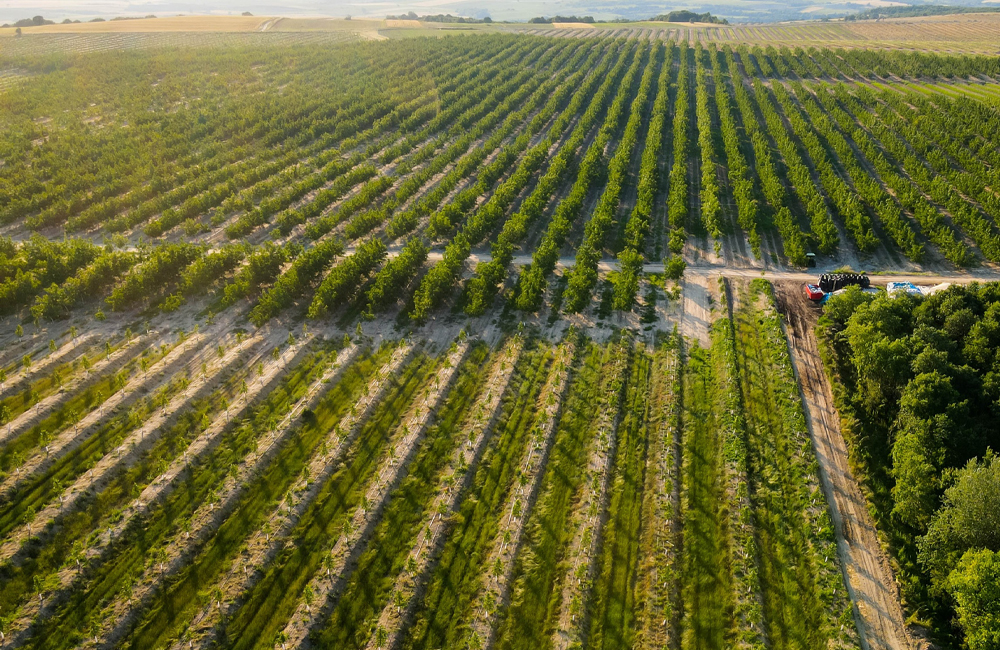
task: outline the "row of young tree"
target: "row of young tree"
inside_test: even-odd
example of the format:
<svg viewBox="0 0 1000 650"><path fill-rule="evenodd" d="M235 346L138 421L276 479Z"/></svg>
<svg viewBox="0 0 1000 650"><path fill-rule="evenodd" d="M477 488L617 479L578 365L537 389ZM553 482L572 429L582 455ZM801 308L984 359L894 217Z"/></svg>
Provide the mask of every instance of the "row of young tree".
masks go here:
<svg viewBox="0 0 1000 650"><path fill-rule="evenodd" d="M789 77L792 73L804 77L819 77L842 78L853 75L864 77L943 78L965 78L978 75L994 76L1000 72L1000 64L995 57L984 55L944 56L935 53L914 51L856 48L825 48L821 47L797 48L741 45L759 63L766 77L776 76Z"/></svg>
<svg viewBox="0 0 1000 650"><path fill-rule="evenodd" d="M537 311L542 305L548 278L554 270L562 248L575 221L580 215L589 192L602 180L604 175L605 151L624 114L630 87L640 65L641 53L630 45L622 54L596 95L603 100L601 104L593 103L588 111L594 110L596 118L604 111L602 103L611 100L604 117L604 121L580 162L575 181L568 194L558 205L533 254L531 265L521 273L517 286L516 306L523 311Z"/></svg>
<svg viewBox="0 0 1000 650"><path fill-rule="evenodd" d="M578 115L582 112L572 132L550 162L548 167L531 192L522 202L519 208L504 224L491 248L491 261L477 265L475 275L466 285L464 301L466 314L481 315L492 303L502 284L506 279L516 246L527 236L529 227L542 217L543 212L551 202L560 182L573 170L577 161L577 153L610 96L608 75L616 55L613 49L608 50L570 102L565 114Z"/></svg>
<svg viewBox="0 0 1000 650"><path fill-rule="evenodd" d="M547 158L551 147L560 139L575 114L579 104L570 102L571 97L582 95L579 83L587 77L589 66L568 76L572 66L556 77L561 82L539 112L534 116L514 142L502 148L495 160L480 171L475 184L459 193L451 203L430 217L429 235L434 238L459 230L445 249L442 261L431 269L422 281L415 294L411 318L421 322L428 317L430 310L438 306L457 280L471 251L471 246L482 241L504 221L510 207L528 184L534 180L536 173ZM546 137L533 147L529 147L533 137L540 132L552 117L556 117ZM489 199L472 211L478 197L490 194ZM496 181L512 169L505 181L496 186ZM585 52L580 51L574 59L580 63ZM465 216L471 210L463 226L458 228Z"/></svg>
<svg viewBox="0 0 1000 650"><path fill-rule="evenodd" d="M676 85L676 94L672 119L673 140L672 145L672 163L669 174L669 193L667 199L667 220L670 226L669 247L672 252L680 254L687 237L685 229L688 219L687 167L689 150L689 107L690 99L689 68L690 52L685 42L680 46L680 59Z"/></svg>
<svg viewBox="0 0 1000 650"><path fill-rule="evenodd" d="M253 321L261 324L294 304L314 304L316 288L337 268L364 283L388 274L381 287L397 286L402 299L420 271L403 280L385 266L389 251L416 235L423 246L445 244L445 258L419 283L411 306L415 320L425 320L459 282L469 255L491 235L498 236L493 257L466 285L460 305L471 314L482 314L505 284L515 249L551 205L538 249L513 289L516 306L537 311L556 260L579 231L578 262L564 298L570 310L585 308L596 284L596 264L608 249L621 256L622 271L614 276L616 308L629 309L647 253L644 233L666 221L673 251L682 245L685 226L702 222L717 240L730 226L722 220L719 178L728 178L737 223L760 255L764 232L774 226L785 260L802 265L810 248L831 255L840 243L835 217L861 252L887 243L917 261L930 243L955 264L974 264L977 252L963 240L966 234L988 260L998 256L1000 201L991 191L998 161L993 133L976 127L997 117L977 103L955 116L946 97L906 99L860 86L800 83L796 78L870 73L858 61L827 50L668 46L612 40L594 42L498 37L467 45L432 45L419 64L373 49L371 61L329 61L307 48L299 55L322 71L336 71L365 101L339 94L327 102L302 90L293 101L265 96L237 119L271 145L284 138L288 146L262 148L213 115L191 127L206 136L197 154L180 152L161 166L172 176L129 188L112 184L103 198L84 189L111 172L93 161L81 163L80 200L92 202L64 220L68 227L140 228L150 236L168 236L181 224L190 236L221 227L233 239L270 234L283 243L257 253L238 245L210 255L189 273L222 297L221 307L245 298L255 302ZM116 252L93 247L91 258L70 269L12 269L3 289L14 309L34 303L34 317L61 317L86 298L108 296L113 310L144 305L174 310L195 292L194 279L154 285L161 256L181 251L174 245ZM61 184L53 151L17 153L14 144L27 133L44 136L42 123L8 135L0 207L21 210L11 198L20 178L29 184L50 163L46 188ZM340 253L379 238L387 253L358 275ZM642 124L655 130L667 109L671 103L670 130L649 138L634 179L628 169ZM369 76L372 61L391 67L403 81L374 96ZM664 99L649 65L640 81L637 61L662 57L660 80L675 82L673 100ZM688 171L697 141L701 174L700 202L688 197ZM219 64L250 93L264 81L225 67L246 59L237 54ZM633 215L618 215L617 201L634 181L639 194ZM125 67L126 87L141 70L169 65L151 54L140 67ZM47 223L46 207L34 206L23 218L28 225ZM668 178L655 178L668 142L673 154ZM31 96L35 110L45 101L72 107L70 99ZM160 90L144 89L139 95L163 107ZM206 251L178 256L178 272ZM286 139L286 123L311 126ZM460 69L445 81L427 81L424 74L442 75ZM73 77L81 72L70 65L53 73ZM214 66L216 59L199 54L198 66ZM575 181L564 196L558 184L567 177ZM192 72L192 80L210 84L209 75ZM654 204L659 191L668 193L664 205ZM268 273L255 278L263 259ZM56 149L79 141L56 141ZM145 114L144 129L156 120Z"/></svg>
<svg viewBox="0 0 1000 650"><path fill-rule="evenodd" d="M0 119L7 125L0 146L6 164L0 192L0 217L5 223L27 218L29 226L39 228L65 224L73 228L87 228L110 222L111 227L132 227L168 210L147 227L156 235L178 222L213 209L286 168L293 159L309 157L374 125L380 119L383 131L404 123L410 115L393 113L402 104L426 120L433 117L432 99L451 82L446 72L479 56L510 48L510 37L485 40L478 50L458 43L377 48L357 60L318 48L282 50L277 58L242 51L194 50L182 64L169 54L150 52L131 58L107 54L85 58L50 75L49 81L17 94L4 94L0 101ZM85 105L70 95L80 78L95 86ZM124 129L107 118L120 115L130 128ZM158 147L144 146L156 138ZM193 101L185 93L199 94Z"/></svg>
<svg viewBox="0 0 1000 650"><path fill-rule="evenodd" d="M727 65L731 75L735 72L734 83L734 93L747 137L750 141L756 174L761 192L771 213L771 219L780 235L784 254L792 264L803 267L806 263L806 237L788 207L788 198L784 182L778 172L771 150L771 142L757 118L758 107L744 83L730 50L727 54Z"/></svg>
<svg viewBox="0 0 1000 650"><path fill-rule="evenodd" d="M658 66L662 65L662 48L657 46L643 53L647 60L635 96L632 100L624 132L608 165L606 186L585 228L583 239L577 250L575 263L570 273L564 300L565 309L571 313L580 312L590 305L593 291L598 281L598 263L603 256L605 243L617 221L621 198L628 180L628 172L633 156L633 152L639 142L640 128L645 117L648 100Z"/></svg>
<svg viewBox="0 0 1000 650"><path fill-rule="evenodd" d="M759 205L756 197L750 168L745 155L740 146L740 137L735 115L736 109L732 104L723 69L722 53L715 51L712 55L712 69L715 82L715 97L720 123L720 130L726 158L726 167L730 189L736 205L738 225L747 234L753 253L759 256L761 242ZM736 66L730 53L725 65L731 70Z"/></svg>
<svg viewBox="0 0 1000 650"><path fill-rule="evenodd" d="M669 83L672 59L672 47L668 47L665 53L655 52L661 59L654 100L644 144L637 182L637 193L635 205L625 224L623 239L624 248L618 253L619 273L613 277L614 291L613 307L625 311L632 308L642 275L646 238L649 233L660 185L659 158L663 143L669 104Z"/></svg>
<svg viewBox="0 0 1000 650"><path fill-rule="evenodd" d="M845 432L881 530L887 534L905 604L919 620L928 621L941 638L961 639L973 650L993 648L1000 631L1000 598L995 589L1000 559L1000 461L995 454L1000 442L995 423L1000 415L1000 383L996 377L1000 361L1000 283L954 286L928 297L870 295L853 288L829 301L821 321L820 335L831 353L829 360Z"/></svg>

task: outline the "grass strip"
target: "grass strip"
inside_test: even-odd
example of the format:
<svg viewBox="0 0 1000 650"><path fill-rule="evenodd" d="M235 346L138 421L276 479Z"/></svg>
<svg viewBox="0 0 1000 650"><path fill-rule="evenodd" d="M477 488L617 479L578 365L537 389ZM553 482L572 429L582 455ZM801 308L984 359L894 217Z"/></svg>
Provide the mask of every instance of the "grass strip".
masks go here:
<svg viewBox="0 0 1000 650"><path fill-rule="evenodd" d="M600 572L593 585L590 635L588 646L595 649L631 648L634 644L637 620L635 587L640 559L640 537L642 525L646 459L649 436L648 418L651 358L641 347L633 357L625 401L624 417L619 427L615 474L613 481L601 555L599 561Z"/></svg>
<svg viewBox="0 0 1000 650"><path fill-rule="evenodd" d="M454 647L462 636L468 612L483 577L482 565L505 513L501 509L514 485L522 457L531 437L536 422L535 409L539 393L544 385L553 356L552 349L543 344L524 353L518 364L496 428L495 441L485 453L479 464L470 489L454 518L453 529L446 542L440 558L429 579L425 595L417 611L415 623L407 635L403 647L409 650Z"/></svg>
<svg viewBox="0 0 1000 650"><path fill-rule="evenodd" d="M177 485L162 503L134 520L116 542L85 570L71 592L57 607L52 617L38 622L26 646L32 648L62 648L75 646L83 641L92 621L99 617L101 608L123 590L130 590L135 576L141 574L154 550L184 528L198 508L211 498L218 486L242 458L255 449L259 438L306 393L310 384L321 375L335 355L334 350L322 350L298 365L264 401L254 408L250 416L231 424L218 445L208 453L196 459L175 479ZM374 365L370 359L362 359L352 366L328 395L334 400L334 395L348 402L362 390ZM301 427L285 444L294 447L300 440L306 427Z"/></svg>
<svg viewBox="0 0 1000 650"><path fill-rule="evenodd" d="M585 467L591 446L594 442L595 426L603 410L594 406L604 401L601 397L617 390L613 382L623 383L623 379L604 372L614 363L616 345L600 346L592 343L570 389L542 481L539 499L527 522L523 550L515 565L510 604L499 621L496 648L506 650L547 647L555 621L560 611L561 582L566 578L564 563L570 540L574 538L575 528L569 524L575 498L587 477L579 469Z"/></svg>
<svg viewBox="0 0 1000 650"><path fill-rule="evenodd" d="M425 354L418 354L407 366L400 377L389 378L393 386L361 430L339 469L330 477L306 510L290 534L291 541L269 566L264 575L250 590L241 606L225 626L223 643L234 649L271 647L297 606L305 587L319 569L331 541L335 540L350 512L362 502L369 479L374 475L383 449L396 429L402 417L434 372L438 361ZM149 645L134 645L138 648L154 647Z"/></svg>
<svg viewBox="0 0 1000 650"><path fill-rule="evenodd" d="M374 629L379 614L389 601L397 576L405 569L404 565L416 538L426 519L427 509L436 493L436 488L456 446L460 444L466 418L484 384L488 368L485 362L489 352L488 346L480 343L471 350L434 424L428 431L405 479L389 498L389 505L353 571L352 576L325 625L312 637L316 647L333 648L364 648Z"/></svg>

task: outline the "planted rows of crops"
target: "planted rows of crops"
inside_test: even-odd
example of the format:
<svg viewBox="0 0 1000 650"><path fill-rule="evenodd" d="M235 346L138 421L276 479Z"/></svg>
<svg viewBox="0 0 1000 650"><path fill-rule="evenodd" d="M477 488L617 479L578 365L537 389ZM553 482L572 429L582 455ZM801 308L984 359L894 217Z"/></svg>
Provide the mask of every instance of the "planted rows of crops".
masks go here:
<svg viewBox="0 0 1000 650"><path fill-rule="evenodd" d="M417 325L450 306L481 316L501 297L522 311L540 310L553 276L566 283L561 308L576 313L591 305L604 260L617 255L613 307L625 311L636 305L642 267L666 241L675 255L712 243L720 249L746 237L753 257L795 267L806 265L808 255L868 254L886 265L943 261L960 267L1000 261L1000 202L993 191L997 166L996 113L986 104L922 92L897 77L952 79L995 75L995 63L985 58L835 50L621 39L548 39L495 35L480 38L311 46L257 52L240 48L191 50L183 65L161 52L95 54L48 64L25 55L18 64L47 81L0 95L0 220L8 229L0 244L0 295L4 313L39 322L64 319L85 310L100 320L109 311L175 312L193 303L216 312L238 306L258 328L287 313L324 317L400 310ZM92 86L87 103L72 92L83 78ZM576 257L566 274L555 273L559 260ZM532 259L525 269L512 264L517 253ZM473 269L469 257L489 255Z"/></svg>
<svg viewBox="0 0 1000 650"><path fill-rule="evenodd" d="M631 39L562 39L500 35L252 50L237 48L17 60L40 81L0 93L0 310L8 327L0 336L0 634L26 648L81 646L268 648L302 644L341 648L854 647L853 620L792 369L769 285L722 286L705 347L661 331L542 334L528 326L514 333L518 312L587 314L599 297L598 318L642 307L650 325L660 318L646 264L667 247L671 265L744 248L768 265L804 266L810 252L904 265L1000 263L999 116L985 103L921 91L913 80L997 75L993 59L728 45ZM912 588L926 602L936 599L930 583ZM900 557L915 562L911 534Z"/></svg>
<svg viewBox="0 0 1000 650"><path fill-rule="evenodd" d="M98 412L84 435L17 479L4 504L2 633L26 648L70 648L87 642L157 649L174 646L268 648L306 643L360 648L403 647L657 647L665 642L722 647L733 640L782 646L853 643L849 612L790 364L766 284L741 295L734 328L727 317L717 321L709 350L667 334L648 344L624 329L600 344L571 329L560 342L522 331L492 346L461 333L449 343L389 341L376 345L362 335L215 336L216 324L159 350L132 381L143 387L126 409ZM121 440L142 429L141 446L122 452ZM88 488L62 493L62 487L96 474ZM44 523L30 526L35 510Z"/></svg>

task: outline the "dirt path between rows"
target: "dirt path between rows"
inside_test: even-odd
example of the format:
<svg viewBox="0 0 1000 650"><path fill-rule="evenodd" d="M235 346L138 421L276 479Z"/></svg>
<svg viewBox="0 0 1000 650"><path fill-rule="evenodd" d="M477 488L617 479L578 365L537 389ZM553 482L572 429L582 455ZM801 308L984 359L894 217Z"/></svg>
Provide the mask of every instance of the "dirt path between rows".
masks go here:
<svg viewBox="0 0 1000 650"><path fill-rule="evenodd" d="M779 309L786 319L786 333L790 346L791 356L806 408L806 417L815 452L820 465L820 476L834 523L838 548L851 598L855 605L855 616L863 648L867 650L914 650L920 646L910 635L888 559L880 546L875 527L862 492L850 469L846 444L839 427L839 416L835 408L831 388L823 368L814 331L820 311L800 299L797 283L775 283Z"/></svg>

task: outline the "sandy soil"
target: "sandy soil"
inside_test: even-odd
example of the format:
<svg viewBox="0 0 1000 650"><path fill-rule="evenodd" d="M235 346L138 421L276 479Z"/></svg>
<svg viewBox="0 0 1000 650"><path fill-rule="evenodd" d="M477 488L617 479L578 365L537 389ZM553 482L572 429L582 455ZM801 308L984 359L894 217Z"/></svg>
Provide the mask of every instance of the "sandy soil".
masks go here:
<svg viewBox="0 0 1000 650"><path fill-rule="evenodd" d="M859 486L850 469L846 444L839 427L839 417L835 408L831 389L822 365L814 332L820 310L800 298L798 283L776 283L779 308L787 320L786 332L790 345L791 355L806 407L806 418L820 467L821 478L834 523L838 546L862 641L865 650L900 650L918 647L907 628L897 589L887 557L882 551L874 524Z"/></svg>
<svg viewBox="0 0 1000 650"><path fill-rule="evenodd" d="M714 279L707 275L690 275L685 277L682 286L682 305L683 311L678 326L679 333L687 339L697 340L701 346L706 348L710 346L710 337L709 330L712 320L712 310L714 302L712 285Z"/></svg>

